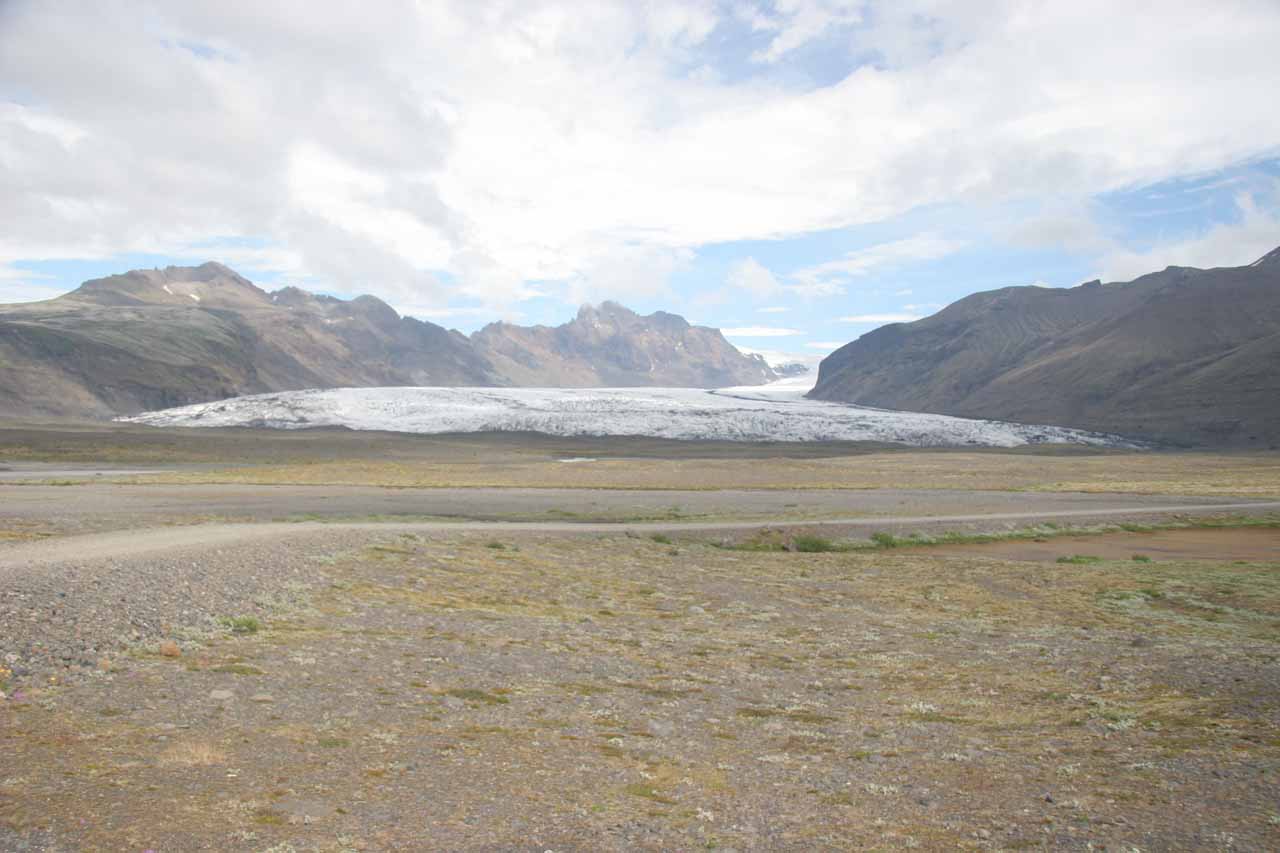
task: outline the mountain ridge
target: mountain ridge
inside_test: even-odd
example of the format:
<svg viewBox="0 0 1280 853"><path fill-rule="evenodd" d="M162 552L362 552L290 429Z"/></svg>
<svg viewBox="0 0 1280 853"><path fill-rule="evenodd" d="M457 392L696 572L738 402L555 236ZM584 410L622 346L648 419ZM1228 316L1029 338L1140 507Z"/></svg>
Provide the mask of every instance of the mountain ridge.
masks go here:
<svg viewBox="0 0 1280 853"><path fill-rule="evenodd" d="M883 326L845 345L823 360L811 397L871 406L1083 428L1175 444L1268 447L1280 443L1280 252L1278 248L1248 266L1206 269L1173 266L1124 282L1105 284L1094 280L1070 289L1015 287L971 294L920 321Z"/></svg>
<svg viewBox="0 0 1280 853"><path fill-rule="evenodd" d="M540 325L528 327L499 322L486 325L471 336L501 373L516 380L515 384L566 387L669 385L676 387L720 387L728 385L761 384L778 377L760 355L742 355L725 340L719 330L691 325L681 316L659 311L643 317L615 302L605 301L598 306L582 305L573 320L556 327Z"/></svg>
<svg viewBox="0 0 1280 853"><path fill-rule="evenodd" d="M67 294L41 302L0 306L0 410L7 414L106 417L248 394L314 388L425 385L465 386L560 385L680 385L759 384L777 377L762 358L739 353L715 330L690 325L679 316L658 312L645 318L615 303L583 307L571 322L534 334L507 324L504 332L470 336L399 313L371 294L345 300L288 286L270 293L219 262L140 270L89 280ZM610 330L585 329L583 318L610 317ZM548 334L563 345L524 350Z"/></svg>

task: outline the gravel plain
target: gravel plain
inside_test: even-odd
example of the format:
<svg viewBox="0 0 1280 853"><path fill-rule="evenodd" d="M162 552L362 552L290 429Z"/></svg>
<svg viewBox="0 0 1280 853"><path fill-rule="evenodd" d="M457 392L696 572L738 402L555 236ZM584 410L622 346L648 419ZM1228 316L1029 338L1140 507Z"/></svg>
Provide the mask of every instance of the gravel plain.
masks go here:
<svg viewBox="0 0 1280 853"><path fill-rule="evenodd" d="M138 585L76 611L49 636L118 609L136 629L112 649L96 648L53 684L22 684L0 707L0 849L186 851L828 849L1270 849L1280 840L1275 803L1280 791L1280 579L1268 563L1109 560L1048 570L1041 564L921 554L753 552L648 537L341 532L99 564L95 570ZM185 607L198 631L163 622L171 607ZM89 563L53 577L74 584ZM75 593L93 602L100 594L91 582ZM144 635L155 626L175 649Z"/></svg>
<svg viewBox="0 0 1280 853"><path fill-rule="evenodd" d="M812 553L800 542L884 532L1005 531L1038 522L1081 525L1274 512L1273 459L1084 456L876 455L822 461L811 447L742 462L735 447L671 462L632 460L585 475L592 488L384 488L331 478L487 481L485 461L442 462L461 446L433 439L425 464L301 462L307 443L264 437L264 446L291 456L285 467L215 469L183 460L173 477L244 476L253 482L81 483L122 459L49 461L70 483L0 487L0 850L303 851L399 850L1276 849L1280 839L1280 583L1273 531L1261 526L1234 543L1230 529L1150 538L1147 560L1130 559L1142 536L1055 538L1005 551L970 547ZM570 447L528 455L512 443L494 470L501 483L584 477L556 459ZM705 489L716 482L814 482L828 466L846 488ZM377 454L406 448L397 438L326 437ZM170 454L134 432L111 433L135 456ZM689 484L689 489L599 488L612 475L636 484ZM252 436L211 435L205 449L223 442L254 454ZM100 447L101 435L39 439L60 446ZM781 542L792 550L748 550L760 542ZM314 484L257 482L303 476Z"/></svg>

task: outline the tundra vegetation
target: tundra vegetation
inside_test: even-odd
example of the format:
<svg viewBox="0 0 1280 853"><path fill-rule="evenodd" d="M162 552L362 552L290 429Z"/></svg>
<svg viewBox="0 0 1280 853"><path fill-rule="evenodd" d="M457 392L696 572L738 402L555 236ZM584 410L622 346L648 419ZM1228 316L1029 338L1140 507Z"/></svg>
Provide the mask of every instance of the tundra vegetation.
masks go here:
<svg viewBox="0 0 1280 853"><path fill-rule="evenodd" d="M318 581L300 603L261 620L233 619L176 658L141 650L93 678L52 689L30 688L0 711L8 771L0 782L0 825L11 840L57 831L85 846L179 848L194 838L228 838L239 849L380 849L415 843L566 846L814 847L1106 846L1274 846L1278 702L1267 684L1280 674L1280 585L1274 564L1227 561L1070 559L1070 566L948 555L938 549L845 551L820 547L738 550L691 542L677 549L644 537L519 536L517 550L477 536L387 537L345 551L314 555ZM1196 822L1170 819L1181 806L1195 802Z"/></svg>
<svg viewBox="0 0 1280 853"><path fill-rule="evenodd" d="M1280 702L1271 686L1280 679L1280 516L1264 510L949 526L880 524L878 514L927 515L941 507L1060 506L1064 496L1160 505L1277 496L1275 455L849 451L814 459L814 448L742 449L713 446L667 454L661 443L636 442L634 459L608 456L609 445L317 435L311 451L273 434L194 434L187 446L125 428L61 434L64 448L114 447L116 465L172 456L171 470L142 475L72 476L58 489L5 481L0 552L8 630L0 638L0 849L194 849L333 851L433 848L647 849L982 848L1275 848L1279 843ZM470 486L525 486L544 476L561 490L535 489L521 513L556 529L415 529L383 524L431 519L386 513L395 500L425 507L437 484L465 524ZM4 553L63 553L76 533L130 540L174 536L169 551L15 567ZM247 506L255 494L267 497L276 538L241 539L227 521L265 519ZM762 493L792 525L762 521L728 533L696 528L714 518L755 518ZM194 489L240 501L195 515L177 508L180 496ZM246 449L242 468L193 459L226 441ZM860 528L810 527L806 518L864 512ZM0 443L15 468L54 448ZM320 493L337 508L296 511L291 502ZM577 521L623 521L609 532L574 533ZM520 489L474 491L487 507ZM81 658L64 667L55 652L74 642ZM134 518L120 508L145 498L151 514ZM198 547L202 534L227 528L227 538ZM328 441L346 453L306 457ZM599 458L591 464L558 465L560 456ZM33 501L58 512L23 513Z"/></svg>

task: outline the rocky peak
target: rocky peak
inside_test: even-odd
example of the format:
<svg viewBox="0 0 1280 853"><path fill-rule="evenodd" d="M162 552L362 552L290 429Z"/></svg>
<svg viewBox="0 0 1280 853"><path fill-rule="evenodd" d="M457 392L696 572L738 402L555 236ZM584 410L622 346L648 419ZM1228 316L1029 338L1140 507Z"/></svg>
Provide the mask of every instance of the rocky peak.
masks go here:
<svg viewBox="0 0 1280 853"><path fill-rule="evenodd" d="M387 327L400 323L400 315L386 303L376 297L366 294L357 297L348 304L353 312L363 316L376 325Z"/></svg>
<svg viewBox="0 0 1280 853"><path fill-rule="evenodd" d="M66 298L105 306L148 305L180 305L188 307L234 306L241 307L268 304L270 300L266 293L232 270L214 261L195 267L172 266L130 272L87 281Z"/></svg>

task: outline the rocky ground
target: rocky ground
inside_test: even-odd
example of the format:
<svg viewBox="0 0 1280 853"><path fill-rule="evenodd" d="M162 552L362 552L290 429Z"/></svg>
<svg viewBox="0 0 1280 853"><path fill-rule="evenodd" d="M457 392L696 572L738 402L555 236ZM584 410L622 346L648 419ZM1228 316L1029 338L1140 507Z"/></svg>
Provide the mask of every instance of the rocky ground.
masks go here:
<svg viewBox="0 0 1280 853"><path fill-rule="evenodd" d="M294 541L253 542L202 553L85 565L48 582L81 584L77 596L110 579L99 610L135 613L147 624L108 648L77 651L80 670L55 676L38 662L0 707L0 850L732 849L1267 849L1280 843L1276 772L1280 769L1280 587L1273 563L1163 559L1049 564L941 554L749 552L667 537L332 533ZM77 629L91 635L95 621L76 612ZM50 620L46 637L78 630Z"/></svg>
<svg viewBox="0 0 1280 853"><path fill-rule="evenodd" d="M1280 846L1280 584L1277 528L1204 529L1206 515L1275 513L1275 455L865 452L843 446L736 446L369 435L153 432L92 426L7 430L0 428L0 633L0 851L634 850L991 849L1270 849ZM1035 523L1174 521L1186 514L1196 525L1180 531L822 553L822 537L1009 529ZM173 469L139 476L120 467Z"/></svg>

